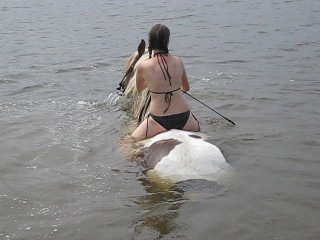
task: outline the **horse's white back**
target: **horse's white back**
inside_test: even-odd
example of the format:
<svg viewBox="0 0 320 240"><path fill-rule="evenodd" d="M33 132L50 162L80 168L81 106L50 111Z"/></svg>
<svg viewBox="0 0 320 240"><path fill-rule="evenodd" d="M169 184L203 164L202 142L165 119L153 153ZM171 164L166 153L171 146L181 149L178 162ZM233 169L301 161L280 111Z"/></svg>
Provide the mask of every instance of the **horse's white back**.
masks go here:
<svg viewBox="0 0 320 240"><path fill-rule="evenodd" d="M221 170L226 168L229 166L218 147L210 143L204 141L205 134L177 130L171 130L163 133L159 134L152 138L145 141L145 146L148 147L157 142L168 139L174 139L182 143L177 145L170 151L168 155L164 156L151 171L155 174L162 178L171 180L175 182L191 179L200 179L213 180L215 174Z"/></svg>

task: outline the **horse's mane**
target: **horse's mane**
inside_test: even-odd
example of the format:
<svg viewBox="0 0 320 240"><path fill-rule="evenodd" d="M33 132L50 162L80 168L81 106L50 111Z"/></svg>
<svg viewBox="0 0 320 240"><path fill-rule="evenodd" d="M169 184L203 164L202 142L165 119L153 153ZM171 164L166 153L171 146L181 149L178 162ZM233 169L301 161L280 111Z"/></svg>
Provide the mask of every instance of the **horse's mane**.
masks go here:
<svg viewBox="0 0 320 240"><path fill-rule="evenodd" d="M124 102L127 108L131 110L131 113L133 118L138 120L139 122L143 120L149 110L150 95L147 89L143 90L140 94L138 91L136 87L136 70L139 64L149 58L148 51L144 51L146 52L137 60L136 60L139 56L138 51L135 51L128 59L126 65L125 64L126 71L131 67L133 66L133 71L131 75L127 85L124 90Z"/></svg>

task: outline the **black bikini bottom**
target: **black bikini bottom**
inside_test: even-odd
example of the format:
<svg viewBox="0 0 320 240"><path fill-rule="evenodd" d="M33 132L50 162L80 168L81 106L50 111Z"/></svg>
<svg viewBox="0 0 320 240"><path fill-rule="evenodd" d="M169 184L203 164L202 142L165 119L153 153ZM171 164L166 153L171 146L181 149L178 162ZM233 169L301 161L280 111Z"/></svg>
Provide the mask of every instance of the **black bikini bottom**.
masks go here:
<svg viewBox="0 0 320 240"><path fill-rule="evenodd" d="M182 113L164 116L157 116L150 114L151 117L159 124L164 128L167 130L174 129L178 129L182 130L186 124L188 120L190 115L190 111L189 110L187 111Z"/></svg>
<svg viewBox="0 0 320 240"><path fill-rule="evenodd" d="M147 139L148 135L148 125L149 117L151 117L159 124L164 128L167 130L173 129L177 129L182 130L185 126L189 118L190 114L193 116L198 123L199 128L200 130L200 126L198 121L192 113L191 113L189 109L188 111L182 113L164 116L156 116L152 114L149 114L147 117L147 121L146 136Z"/></svg>

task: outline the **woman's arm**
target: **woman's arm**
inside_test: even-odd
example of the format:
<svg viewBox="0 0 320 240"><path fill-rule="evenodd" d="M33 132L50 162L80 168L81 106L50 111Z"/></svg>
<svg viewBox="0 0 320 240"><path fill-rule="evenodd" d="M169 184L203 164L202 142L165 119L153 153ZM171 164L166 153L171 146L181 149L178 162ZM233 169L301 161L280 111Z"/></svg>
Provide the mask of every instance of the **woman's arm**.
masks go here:
<svg viewBox="0 0 320 240"><path fill-rule="evenodd" d="M140 64L137 69L136 80L136 87L139 92L143 91L146 87L146 83L143 77L143 68Z"/></svg>
<svg viewBox="0 0 320 240"><path fill-rule="evenodd" d="M182 91L188 91L190 90L190 86L188 80L188 79L185 68L184 67L183 63L182 62L183 71L182 76L182 80L181 87Z"/></svg>

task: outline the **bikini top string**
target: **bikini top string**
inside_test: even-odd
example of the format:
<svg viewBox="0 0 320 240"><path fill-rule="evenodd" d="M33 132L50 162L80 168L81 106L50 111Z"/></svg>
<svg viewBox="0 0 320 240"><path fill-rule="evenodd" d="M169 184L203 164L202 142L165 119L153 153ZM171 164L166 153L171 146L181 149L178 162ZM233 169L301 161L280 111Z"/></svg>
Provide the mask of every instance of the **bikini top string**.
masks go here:
<svg viewBox="0 0 320 240"><path fill-rule="evenodd" d="M171 78L168 67L168 64L164 56L163 55L167 56L168 54L164 52L158 52L153 55L156 56L160 67L163 73L165 80L166 82L167 78L168 78L168 80L171 87Z"/></svg>

